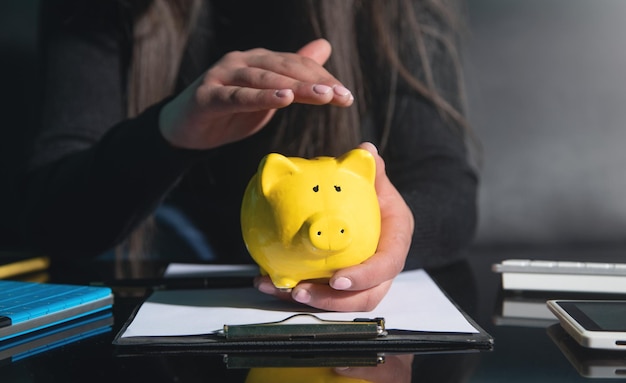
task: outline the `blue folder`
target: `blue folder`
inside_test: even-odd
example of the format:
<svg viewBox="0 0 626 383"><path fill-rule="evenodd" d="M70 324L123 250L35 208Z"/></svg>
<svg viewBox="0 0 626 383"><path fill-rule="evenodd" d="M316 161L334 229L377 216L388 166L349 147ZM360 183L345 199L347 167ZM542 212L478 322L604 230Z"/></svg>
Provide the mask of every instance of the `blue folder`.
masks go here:
<svg viewBox="0 0 626 383"><path fill-rule="evenodd" d="M103 312L112 308L113 296L111 289L106 287L101 287L9 281L0 280L0 345L15 338L57 326L89 316L95 313Z"/></svg>

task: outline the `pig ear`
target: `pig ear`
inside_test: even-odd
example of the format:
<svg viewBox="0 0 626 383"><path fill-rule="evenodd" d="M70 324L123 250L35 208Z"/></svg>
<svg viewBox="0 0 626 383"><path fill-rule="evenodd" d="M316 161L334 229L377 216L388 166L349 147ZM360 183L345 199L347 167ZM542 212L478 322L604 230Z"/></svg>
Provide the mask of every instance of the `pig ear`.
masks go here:
<svg viewBox="0 0 626 383"><path fill-rule="evenodd" d="M267 196L270 192L273 186L280 180L286 176L292 175L299 172L299 168L288 158L278 153L271 153L264 157L259 166L258 172L260 175L260 181L262 193Z"/></svg>
<svg viewBox="0 0 626 383"><path fill-rule="evenodd" d="M371 183L374 184L376 173L376 166L374 157L371 153L364 149L354 149L337 158L340 168L348 170L365 178Z"/></svg>

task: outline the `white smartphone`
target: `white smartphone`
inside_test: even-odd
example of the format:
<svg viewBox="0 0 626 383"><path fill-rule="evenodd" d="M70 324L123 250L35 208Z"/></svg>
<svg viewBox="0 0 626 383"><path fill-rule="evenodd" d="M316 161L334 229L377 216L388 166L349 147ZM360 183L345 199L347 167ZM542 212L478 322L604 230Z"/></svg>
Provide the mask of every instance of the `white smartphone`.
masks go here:
<svg viewBox="0 0 626 383"><path fill-rule="evenodd" d="M561 325L581 346L591 348L617 350L626 350L626 300L548 300L547 305L551 312L558 318Z"/></svg>

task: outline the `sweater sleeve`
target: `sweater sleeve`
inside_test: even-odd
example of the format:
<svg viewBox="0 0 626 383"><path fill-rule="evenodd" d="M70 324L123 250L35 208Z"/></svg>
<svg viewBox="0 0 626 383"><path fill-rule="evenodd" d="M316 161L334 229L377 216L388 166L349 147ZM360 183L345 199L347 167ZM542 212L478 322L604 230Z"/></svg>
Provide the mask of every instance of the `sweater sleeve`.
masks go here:
<svg viewBox="0 0 626 383"><path fill-rule="evenodd" d="M172 148L156 129L160 104L149 109L137 118L119 123L104 135L99 141L88 148L75 151L31 170L24 178L23 187L24 208L22 227L29 242L44 251L57 256L86 256L98 254L118 244L142 221L152 212L200 153Z"/></svg>
<svg viewBox="0 0 626 383"><path fill-rule="evenodd" d="M73 2L55 1L55 6L45 13L43 51L43 86L44 100L40 133L34 143L29 168L24 174L21 184L23 212L21 216L21 229L29 245L55 256L88 256L98 254L120 243L141 221L147 217L198 156L201 152L172 148L158 131L158 117L163 102L150 108L135 119L124 120L124 73L118 26L101 20L117 20L108 2L96 1L91 6L101 9L89 11L84 19L73 23L68 9L63 6Z"/></svg>
<svg viewBox="0 0 626 383"><path fill-rule="evenodd" d="M471 134L456 121L438 110L433 103L415 95L407 84L399 80L399 89L387 145L383 155L386 161L389 177L403 196L413 213L415 221L413 240L406 264L407 268L443 266L462 258L474 235L477 219L477 208L476 204L478 177L469 160L466 143ZM459 53L461 40L450 38L450 42L454 41L456 47L450 48L435 36L425 34L424 41L425 50L432 72L433 83L439 95L458 111L463 112L461 97L462 81ZM449 36L455 35L447 25L438 21L437 15L428 7L418 8L417 16L422 24ZM425 71L419 59L408 49L406 62L413 62L412 68L416 77L423 78Z"/></svg>
<svg viewBox="0 0 626 383"><path fill-rule="evenodd" d="M439 267L461 259L473 238L477 217L476 207L477 175L468 162L462 132L445 123L433 107L413 97L407 97L400 100L395 118L394 129L389 138L388 147L384 154L388 176L402 195L414 215L415 225L411 248L405 265L406 269Z"/></svg>

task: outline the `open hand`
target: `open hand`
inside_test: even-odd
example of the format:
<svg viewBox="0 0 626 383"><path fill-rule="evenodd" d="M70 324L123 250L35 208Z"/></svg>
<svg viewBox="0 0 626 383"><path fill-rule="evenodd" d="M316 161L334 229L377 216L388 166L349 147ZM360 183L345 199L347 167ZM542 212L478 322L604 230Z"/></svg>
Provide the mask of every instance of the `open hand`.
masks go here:
<svg viewBox="0 0 626 383"><path fill-rule="evenodd" d="M260 48L241 52L232 52L227 54L185 90L162 108L159 121L159 127L164 137L175 147L194 149L209 149L246 138L264 127L271 118L277 108L282 108L294 103L301 103L317 105L331 104L337 106L346 107L352 105L353 99L351 92L347 89L323 67L331 53L331 46L326 40L320 39L308 43L296 53L275 52Z"/></svg>

